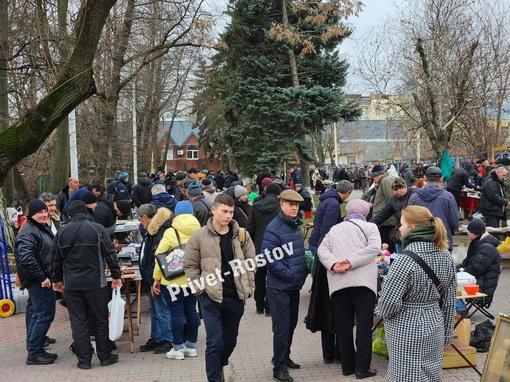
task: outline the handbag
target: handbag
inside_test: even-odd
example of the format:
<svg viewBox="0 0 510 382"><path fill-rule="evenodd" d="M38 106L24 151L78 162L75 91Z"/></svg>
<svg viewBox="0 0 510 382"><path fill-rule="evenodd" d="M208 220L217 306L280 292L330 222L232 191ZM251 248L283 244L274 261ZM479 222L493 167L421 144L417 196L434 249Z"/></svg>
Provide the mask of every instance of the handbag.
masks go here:
<svg viewBox="0 0 510 382"><path fill-rule="evenodd" d="M446 290L446 286L440 282L436 275L423 259L415 253L409 250L405 250L401 253L408 256L412 259L421 267L434 283L438 292L440 296L439 305L441 309L443 305L443 300L444 294Z"/></svg>
<svg viewBox="0 0 510 382"><path fill-rule="evenodd" d="M156 255L156 259L163 275L166 280L171 280L183 275L184 275L184 271L183 264L185 249L185 244L182 244L177 230L172 227L174 229L178 243L178 247L176 247L165 253Z"/></svg>
<svg viewBox="0 0 510 382"><path fill-rule="evenodd" d="M112 342L116 340L122 336L124 325L124 315L125 301L121 297L120 288L112 289L112 298L108 305L109 332L109 338Z"/></svg>
<svg viewBox="0 0 510 382"><path fill-rule="evenodd" d="M401 244L402 236L402 235L399 228L401 227L393 227L389 233L389 238L396 244Z"/></svg>

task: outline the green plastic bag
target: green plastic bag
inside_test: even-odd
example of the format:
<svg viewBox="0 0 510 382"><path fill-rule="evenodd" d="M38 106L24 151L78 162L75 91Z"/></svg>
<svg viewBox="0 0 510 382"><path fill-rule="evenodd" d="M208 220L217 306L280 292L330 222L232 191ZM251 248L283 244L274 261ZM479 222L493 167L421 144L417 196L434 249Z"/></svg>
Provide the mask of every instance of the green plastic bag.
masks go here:
<svg viewBox="0 0 510 382"><path fill-rule="evenodd" d="M376 337L373 342L372 345L372 352L376 354L382 355L388 357L388 350L386 344L385 335L385 331L384 327L381 327L376 329Z"/></svg>

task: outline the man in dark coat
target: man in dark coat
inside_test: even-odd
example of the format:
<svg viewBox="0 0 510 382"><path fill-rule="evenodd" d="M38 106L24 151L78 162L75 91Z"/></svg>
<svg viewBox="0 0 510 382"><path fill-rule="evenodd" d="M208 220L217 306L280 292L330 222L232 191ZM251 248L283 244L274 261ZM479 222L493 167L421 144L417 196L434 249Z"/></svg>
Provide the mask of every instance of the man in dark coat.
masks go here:
<svg viewBox="0 0 510 382"><path fill-rule="evenodd" d="M483 184L481 192L480 207L480 211L484 217L487 225L494 228L498 228L505 212L505 208L510 208L510 202L505 198L504 180L508 172L505 166L499 166L492 172L490 174Z"/></svg>
<svg viewBox="0 0 510 382"><path fill-rule="evenodd" d="M336 189L329 189L321 195L319 204L315 212L314 225L309 240L309 249L315 257L320 238L328 232L332 226L341 222L341 217L340 204L342 203L348 198L352 191L352 185L350 181L345 180L338 183Z"/></svg>
<svg viewBox="0 0 510 382"><path fill-rule="evenodd" d="M164 185L162 184L155 184L151 190L152 196L151 204L157 207L155 208L163 207L167 208L173 212L177 203L176 199L172 195L168 194Z"/></svg>
<svg viewBox="0 0 510 382"><path fill-rule="evenodd" d="M144 173L140 173L138 183L134 186L132 196L132 200L136 207L140 207L143 203L144 204L150 203L152 199L152 195L151 190L153 186L153 182L151 180L148 176L147 173L143 172Z"/></svg>
<svg viewBox="0 0 510 382"><path fill-rule="evenodd" d="M31 201L28 206L27 221L20 230L15 242L14 253L18 275L22 289L27 289L29 297L26 312L26 346L28 355L26 365L45 365L53 363L57 357L57 354L48 353L43 349L47 333L55 316L56 293L51 289L51 249L54 236L48 224L48 208L42 200L37 199Z"/></svg>
<svg viewBox="0 0 510 382"><path fill-rule="evenodd" d="M300 211L310 211L313 207L312 199L308 191L304 188L302 184L298 183L296 184L295 185L295 190L300 194L304 201L300 204ZM300 218L301 216L301 212L299 216Z"/></svg>
<svg viewBox="0 0 510 382"><path fill-rule="evenodd" d="M257 254L261 253L262 242L265 230L267 226L280 212L280 203L278 197L281 192L281 188L277 184L271 183L265 189L265 198L255 201L251 210L246 228L253 240ZM266 295L266 282L267 268L263 266L257 268L255 276L255 288L254 297L256 305L256 310L258 314L264 314L264 310L267 316L270 314L270 310Z"/></svg>
<svg viewBox="0 0 510 382"><path fill-rule="evenodd" d="M446 189L454 196L458 206L460 207L460 201L461 191L463 187L472 188L474 184L471 184L470 179L469 171L471 170L471 166L469 164L468 168L458 167L460 168L455 168L452 172L450 179L448 180Z"/></svg>
<svg viewBox="0 0 510 382"><path fill-rule="evenodd" d="M122 284L120 268L118 264L115 248L112 241L103 226L92 222L85 203L79 200L73 202L68 209L70 220L56 235L52 248L52 256L51 279L54 284L54 290L60 292L64 291L63 279L65 278L65 289L66 303L69 315L74 343L74 351L78 360L77 366L81 369L90 369L93 351L90 340L90 328L93 327L96 344L96 352L102 366L108 366L117 363L119 356L111 353L112 343L109 338L108 315L109 290L105 274L105 262L108 266L112 279L112 289L120 288Z"/></svg>
<svg viewBox="0 0 510 382"><path fill-rule="evenodd" d="M262 244L262 252L266 260L267 274L267 292L271 313L273 337L273 378L279 381L293 381L288 372L288 368L300 368L299 364L294 363L290 358L290 350L294 332L298 319L300 292L308 273L305 256L303 233L300 227L302 223L297 216L299 209L299 203L304 200L295 190L287 189L280 194L280 204L281 212L270 222L265 231Z"/></svg>
<svg viewBox="0 0 510 382"><path fill-rule="evenodd" d="M68 184L58 193L57 198L57 203L56 207L62 218L62 213L66 204L73 193L79 189L80 187L79 179L76 177L70 177L68 180Z"/></svg>

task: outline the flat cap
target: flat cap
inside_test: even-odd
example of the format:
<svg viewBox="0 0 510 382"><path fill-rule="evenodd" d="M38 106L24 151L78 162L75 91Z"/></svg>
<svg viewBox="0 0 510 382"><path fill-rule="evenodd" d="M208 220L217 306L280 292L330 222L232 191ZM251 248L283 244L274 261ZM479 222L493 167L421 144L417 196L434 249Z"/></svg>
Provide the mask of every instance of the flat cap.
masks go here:
<svg viewBox="0 0 510 382"><path fill-rule="evenodd" d="M288 189L280 193L280 197L279 195L280 201L295 202L303 202L304 200L302 196L297 192L296 191L291 189Z"/></svg>

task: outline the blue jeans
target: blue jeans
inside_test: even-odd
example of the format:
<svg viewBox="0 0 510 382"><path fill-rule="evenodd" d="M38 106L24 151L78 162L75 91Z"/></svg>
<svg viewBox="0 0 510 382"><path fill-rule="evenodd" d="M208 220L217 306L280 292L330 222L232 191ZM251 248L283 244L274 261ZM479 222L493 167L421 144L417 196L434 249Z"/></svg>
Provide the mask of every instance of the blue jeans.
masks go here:
<svg viewBox="0 0 510 382"><path fill-rule="evenodd" d="M214 301L204 292L199 297L200 304L206 332L206 349L205 353L206 371L208 382L221 382L222 368L228 364L228 360L236 345L240 321L244 313L244 301L236 297L224 297L221 303Z"/></svg>
<svg viewBox="0 0 510 382"><path fill-rule="evenodd" d="M27 326L27 343L28 359L32 360L44 354L44 344L47 333L55 316L56 292L51 288L44 288L39 284L35 284L27 287L29 295L30 308L27 312L26 322Z"/></svg>
<svg viewBox="0 0 510 382"><path fill-rule="evenodd" d="M163 287L160 294L153 297L151 293L149 293L149 310L151 318L151 333L150 337L157 342L166 341L173 342L170 312L167 302L170 298L167 288Z"/></svg>
<svg viewBox="0 0 510 382"><path fill-rule="evenodd" d="M184 325L183 316L186 316L187 332L187 347L195 348L198 334L199 318L196 308L197 298L194 294L192 294L190 289L187 289L189 295L185 297L182 291L176 295L176 301L170 299L166 301L170 310L171 320L171 325L173 337L173 346L175 350L184 349L184 342L183 331Z"/></svg>
<svg viewBox="0 0 510 382"><path fill-rule="evenodd" d="M290 357L290 350L293 338L294 331L297 325L299 309L299 301L300 295L299 290L281 290L268 287L267 292L271 313L273 337L273 371L287 371L287 364Z"/></svg>

